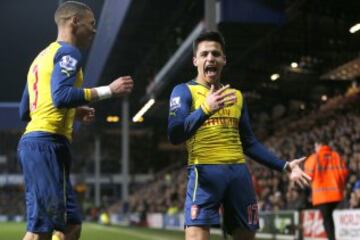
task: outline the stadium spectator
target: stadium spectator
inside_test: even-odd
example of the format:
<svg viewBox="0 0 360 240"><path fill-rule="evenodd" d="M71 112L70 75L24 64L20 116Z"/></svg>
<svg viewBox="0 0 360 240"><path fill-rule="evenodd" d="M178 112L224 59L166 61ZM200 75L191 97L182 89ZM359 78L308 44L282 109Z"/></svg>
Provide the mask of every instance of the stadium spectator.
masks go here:
<svg viewBox="0 0 360 240"><path fill-rule="evenodd" d="M327 235L330 240L335 240L335 229L332 214L334 210L344 197L344 193L348 171L345 161L341 158L339 154L326 145L326 140L317 140L315 143L315 153L308 158L305 163L305 170L312 178L312 183L311 187L312 191L312 204L318 208L322 214L323 218L323 222Z"/></svg>
<svg viewBox="0 0 360 240"><path fill-rule="evenodd" d="M356 194L354 193L356 192L352 192L350 196L350 198L348 206L351 210L352 209L360 208L360 198L358 198Z"/></svg>
<svg viewBox="0 0 360 240"><path fill-rule="evenodd" d="M352 191L349 203L349 207L353 209L354 208L360 208L360 180L357 180L353 188L353 193Z"/></svg>
<svg viewBox="0 0 360 240"><path fill-rule="evenodd" d="M299 210L304 208L304 198L302 198L299 192L295 188L291 187L289 187L287 192L286 195L286 203L284 209L291 210Z"/></svg>

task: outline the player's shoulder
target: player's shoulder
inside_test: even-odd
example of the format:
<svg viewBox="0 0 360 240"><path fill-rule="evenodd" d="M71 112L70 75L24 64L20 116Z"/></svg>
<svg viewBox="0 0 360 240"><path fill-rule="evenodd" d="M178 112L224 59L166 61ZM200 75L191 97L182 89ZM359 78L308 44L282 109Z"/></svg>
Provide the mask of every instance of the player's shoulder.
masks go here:
<svg viewBox="0 0 360 240"><path fill-rule="evenodd" d="M238 94L241 94L242 96L242 94L241 90L240 90L236 88L231 87L230 89L229 87L229 90L234 91Z"/></svg>
<svg viewBox="0 0 360 240"><path fill-rule="evenodd" d="M57 42L59 45L59 51L67 52L68 53L72 53L81 54L80 50L76 47L70 44L63 42L59 41L61 42Z"/></svg>
<svg viewBox="0 0 360 240"><path fill-rule="evenodd" d="M70 44L63 42L56 42L58 47L56 55L59 56L70 56L78 61L82 60L81 59L81 54L80 50L76 47Z"/></svg>
<svg viewBox="0 0 360 240"><path fill-rule="evenodd" d="M177 103L184 102L188 102L192 101L192 97L189 89L187 85L187 83L180 83L182 84L177 84L173 89L171 94L170 101L172 108L174 108L178 106L181 106Z"/></svg>
<svg viewBox="0 0 360 240"><path fill-rule="evenodd" d="M230 88L226 91L231 91L235 92L235 94L238 98L240 98L238 97L243 98L243 94L242 94L241 90L240 90L236 88L230 87L232 88Z"/></svg>
<svg viewBox="0 0 360 240"><path fill-rule="evenodd" d="M189 88L188 84L189 82L185 83L182 83L175 85L174 89L173 87L173 92L182 93L187 93L189 92Z"/></svg>
<svg viewBox="0 0 360 240"><path fill-rule="evenodd" d="M81 67L81 65L82 59L80 50L74 46L71 45L63 42L56 42L55 45L57 44L58 48L54 58L54 62L59 63L61 68L66 70L67 71L74 71L80 67Z"/></svg>

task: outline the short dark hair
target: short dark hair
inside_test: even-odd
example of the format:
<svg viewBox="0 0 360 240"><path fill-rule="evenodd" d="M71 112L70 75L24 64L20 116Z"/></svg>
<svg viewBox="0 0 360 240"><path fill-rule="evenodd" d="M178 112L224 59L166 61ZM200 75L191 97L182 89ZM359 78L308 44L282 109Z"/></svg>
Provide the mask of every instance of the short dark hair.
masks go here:
<svg viewBox="0 0 360 240"><path fill-rule="evenodd" d="M207 31L209 32L204 32L199 35L193 42L193 54L195 57L198 47L199 43L205 41L213 41L218 42L221 46L224 53L225 53L225 41L221 33L220 32L212 31Z"/></svg>
<svg viewBox="0 0 360 240"><path fill-rule="evenodd" d="M74 1L66 1L59 6L55 12L54 17L54 19L57 25L59 25L62 21L67 19L75 15L79 15L81 16L85 15L85 12L88 11L92 12L91 8L87 5L85 3Z"/></svg>

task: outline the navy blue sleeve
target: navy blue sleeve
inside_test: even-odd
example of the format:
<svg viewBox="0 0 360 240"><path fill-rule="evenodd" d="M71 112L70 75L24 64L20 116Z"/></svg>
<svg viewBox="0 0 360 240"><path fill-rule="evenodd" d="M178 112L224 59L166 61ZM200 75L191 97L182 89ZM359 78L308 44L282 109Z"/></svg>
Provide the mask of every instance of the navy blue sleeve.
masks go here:
<svg viewBox="0 0 360 240"><path fill-rule="evenodd" d="M63 45L57 52L54 58L54 67L51 79L51 89L52 99L55 107L60 108L71 108L83 105L89 103L85 98L83 89L74 87L75 82L77 73L81 67L81 54L79 50L73 47L67 45Z"/></svg>
<svg viewBox="0 0 360 240"><path fill-rule="evenodd" d="M191 94L186 84L180 84L175 87L171 93L170 102L169 116L168 121L168 135L169 139L172 144L178 144L183 142L190 138L196 131L209 117L209 116L205 114L201 108L191 112L192 98Z"/></svg>
<svg viewBox="0 0 360 240"><path fill-rule="evenodd" d="M272 153L262 144L257 140L251 128L249 116L246 104L244 99L241 116L239 124L239 131L241 140L245 154L260 163L266 166L277 170L282 171L284 167L286 162L278 158Z"/></svg>
<svg viewBox="0 0 360 240"><path fill-rule="evenodd" d="M28 122L31 120L30 116L29 101L29 97L28 88L27 84L26 84L23 92L19 107L19 115L21 120L27 122Z"/></svg>

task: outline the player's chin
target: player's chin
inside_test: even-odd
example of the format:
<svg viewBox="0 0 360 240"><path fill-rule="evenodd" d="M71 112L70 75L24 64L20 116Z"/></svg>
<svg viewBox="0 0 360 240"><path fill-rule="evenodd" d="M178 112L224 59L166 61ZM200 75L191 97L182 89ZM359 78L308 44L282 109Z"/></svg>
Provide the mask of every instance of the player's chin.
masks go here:
<svg viewBox="0 0 360 240"><path fill-rule="evenodd" d="M208 84L213 84L217 82L219 78L218 77L217 75L213 75L211 76L205 75L206 82L210 83Z"/></svg>

